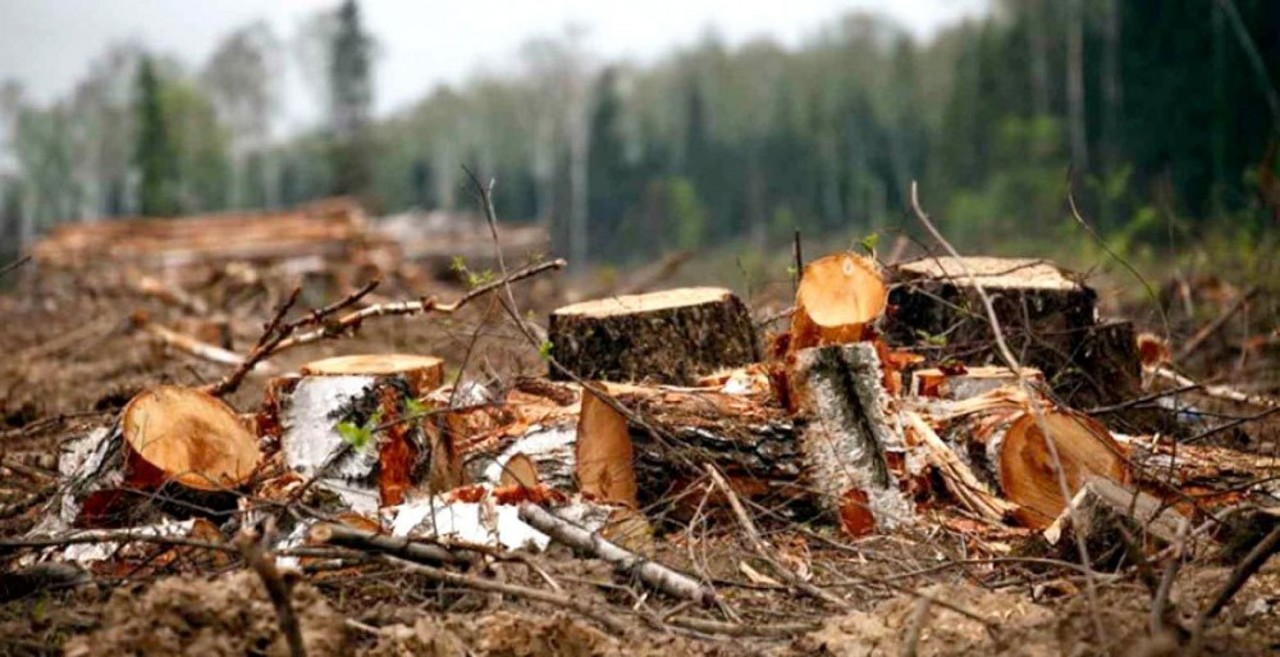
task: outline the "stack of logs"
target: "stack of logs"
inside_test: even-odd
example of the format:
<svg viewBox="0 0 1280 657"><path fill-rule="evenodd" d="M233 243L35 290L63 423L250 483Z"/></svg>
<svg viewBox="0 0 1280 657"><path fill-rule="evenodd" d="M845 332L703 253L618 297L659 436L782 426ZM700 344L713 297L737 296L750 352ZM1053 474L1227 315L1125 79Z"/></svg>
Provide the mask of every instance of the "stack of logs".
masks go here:
<svg viewBox="0 0 1280 657"><path fill-rule="evenodd" d="M709 468L724 476L738 496L792 519L827 519L850 535L908 529L941 504L987 524L1069 531L1063 509L1116 509L1125 494L1148 505L1157 530L1205 509L1186 505L1168 473L1152 478L1142 459L1160 458L1161 445L1114 435L1100 422L1063 404L1060 386L1067 370L1095 380L1107 394L1132 395L1129 376L1138 366L1130 326L1097 322L1092 291L1046 263L987 259L921 261L884 274L875 262L850 252L814 260L803 269L789 329L762 342L744 303L724 288L691 288L597 300L561 308L550 316L549 378L517 379L501 392L467 385L443 386L443 362L430 356L394 354L319 360L269 382L262 410L246 419L215 399L187 390L160 387L135 399L80 473L73 503L76 524L108 524L102 505L85 501L118 490L151 491L174 486L195 494L250 490L260 497L293 500L311 487L333 493L340 508L368 514L417 499L475 489L522 490L521 500L584 499L622 509L644 510L654 522L677 522L724 501L707 486ZM970 305L984 289L1014 353L1027 356L1018 369L990 364L991 317Z"/></svg>

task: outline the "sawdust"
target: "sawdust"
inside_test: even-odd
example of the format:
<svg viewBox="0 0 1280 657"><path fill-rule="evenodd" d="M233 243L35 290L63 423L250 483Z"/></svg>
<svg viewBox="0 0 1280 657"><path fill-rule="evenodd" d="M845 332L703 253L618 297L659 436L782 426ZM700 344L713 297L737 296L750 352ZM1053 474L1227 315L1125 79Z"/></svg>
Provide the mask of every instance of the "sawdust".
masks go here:
<svg viewBox="0 0 1280 657"><path fill-rule="evenodd" d="M216 657L254 654L285 657L289 652L274 610L258 577L245 570L210 581L188 577L177 577L161 580L137 598L125 589L117 591L107 603L100 630L72 639L64 646L67 657L90 657L114 655L196 655ZM332 609L316 589L302 582L293 588L293 601L309 656L320 657L349 654L343 618Z"/></svg>

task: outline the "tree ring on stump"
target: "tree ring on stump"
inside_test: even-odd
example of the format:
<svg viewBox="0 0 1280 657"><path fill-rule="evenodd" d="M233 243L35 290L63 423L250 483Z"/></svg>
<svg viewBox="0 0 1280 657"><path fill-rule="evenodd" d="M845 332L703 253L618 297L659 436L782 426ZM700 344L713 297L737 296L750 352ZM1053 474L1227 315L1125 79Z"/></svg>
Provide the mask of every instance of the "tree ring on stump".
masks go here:
<svg viewBox="0 0 1280 657"><path fill-rule="evenodd" d="M260 457L256 438L240 420L232 408L220 400L197 390L173 386L161 386L143 392L133 398L123 410L121 424L123 438L128 447L129 483L136 487L155 486L171 480L195 490L214 491L237 487L247 481L258 466Z"/></svg>
<svg viewBox="0 0 1280 657"><path fill-rule="evenodd" d="M1051 452L1044 434L1046 429L1052 436L1070 495L1074 495L1090 477L1099 477L1123 483L1127 472L1126 464L1118 445L1102 425L1087 416L1066 410L1045 410L1038 419L1033 412L1024 413L1009 426L998 447L999 459L997 470L1000 486L1006 498L1022 507L1017 514L1024 523L1033 527L1046 527L1068 505L1069 499L1063 495Z"/></svg>

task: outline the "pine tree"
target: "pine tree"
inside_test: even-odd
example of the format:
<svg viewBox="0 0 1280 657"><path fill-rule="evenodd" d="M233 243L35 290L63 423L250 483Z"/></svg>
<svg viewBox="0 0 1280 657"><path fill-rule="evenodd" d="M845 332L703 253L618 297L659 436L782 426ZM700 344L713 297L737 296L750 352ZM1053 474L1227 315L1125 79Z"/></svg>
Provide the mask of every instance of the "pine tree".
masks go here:
<svg viewBox="0 0 1280 657"><path fill-rule="evenodd" d="M338 11L337 24L330 46L330 62L331 126L333 133L332 161L334 193L362 195L367 193L372 179L372 146L369 128L373 89L371 63L372 39L364 30L358 5L355 0L346 0Z"/></svg>
<svg viewBox="0 0 1280 657"><path fill-rule="evenodd" d="M178 213L177 190L177 157L172 144L163 106L162 84L157 75L152 60L144 56L139 64L136 84L135 109L138 127L134 163L140 173L138 196L140 214L144 216L170 216Z"/></svg>

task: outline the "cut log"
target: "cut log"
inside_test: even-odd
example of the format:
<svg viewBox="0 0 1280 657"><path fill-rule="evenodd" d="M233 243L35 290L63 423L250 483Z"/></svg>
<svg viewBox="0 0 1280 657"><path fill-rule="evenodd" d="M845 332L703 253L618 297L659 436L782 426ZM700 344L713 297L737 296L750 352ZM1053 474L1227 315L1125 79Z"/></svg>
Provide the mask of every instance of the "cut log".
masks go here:
<svg viewBox="0 0 1280 657"><path fill-rule="evenodd" d="M746 308L731 291L720 288L683 288L640 295L614 297L570 305L554 311L550 317L549 336L554 358L565 368L584 379L622 382L641 381L693 386L698 378L723 368L739 366L758 360L758 350L753 324ZM562 372L552 367L551 378L565 378Z"/></svg>
<svg viewBox="0 0 1280 657"><path fill-rule="evenodd" d="M1019 356L1022 365L1039 368L1049 381L1066 386L1058 392L1075 393L1085 392L1078 379L1064 380L1061 374L1079 371L1103 383L1119 369L1127 372L1136 367L1136 354L1116 368L1106 361L1118 352L1106 346L1115 343L1111 334L1124 331L1123 327L1102 327L1103 337L1091 337L1096 327L1096 292L1045 260L983 257L956 258L944 257L924 259L894 266L891 271L896 284L888 299L893 309L886 324L886 336L894 346L912 347L936 365L956 359L969 365L1000 364L990 320L969 272L988 295L1009 348ZM1119 402L1133 391L1122 387L1126 381L1117 379L1113 398L1100 403ZM1087 408L1099 403L1096 397L1077 403L1067 395L1067 402ZM1083 353L1109 354L1097 359L1084 358ZM1099 392L1091 387L1086 390L1095 395Z"/></svg>
<svg viewBox="0 0 1280 657"><path fill-rule="evenodd" d="M435 357L410 355L380 354L332 358L304 364L301 376L280 377L269 383L260 424L268 435L278 434L286 466L307 477L318 477L321 485L339 493L354 509L367 512L403 502L408 491L428 477L432 469L442 465L458 469L449 433L424 430L423 416L426 410L417 400L441 383L444 362Z"/></svg>
<svg viewBox="0 0 1280 657"><path fill-rule="evenodd" d="M980 410L958 417L942 434L974 463L974 471L985 477L994 490L1019 507L1014 515L1021 524L1042 530L1054 520L1087 479L1095 477L1123 483L1128 479L1128 468L1122 450L1104 426L1089 417L1071 410L1055 408L1038 399L1039 413L1029 409L1028 402L1013 401L1016 397L1011 392L1006 401L983 406L970 399L970 405ZM1045 431L1054 442L1069 494L1064 496ZM988 395L1002 394L1001 389Z"/></svg>
<svg viewBox="0 0 1280 657"><path fill-rule="evenodd" d="M118 526L145 517L151 505L142 503L155 491L165 488L165 496L154 496L156 504L169 503L164 510L184 517L203 510L219 511L234 508L234 491L247 483L262 461L256 438L229 406L217 399L193 389L163 386L142 392L127 404L113 428L93 433L71 444L58 465L61 473L71 481L59 501L61 509L45 528L52 529L73 526Z"/></svg>
<svg viewBox="0 0 1280 657"><path fill-rule="evenodd" d="M819 504L854 536L875 528L892 529L913 522L914 510L900 489L898 477L890 469L891 452L897 452L899 464L905 451L901 423L892 400L882 385L882 370L875 346L869 342L804 349L795 354L790 386L794 401L807 422L801 431L799 445L804 465L804 478L816 493Z"/></svg>
<svg viewBox="0 0 1280 657"><path fill-rule="evenodd" d="M839 253L815 260L805 266L796 295L795 311L792 317L790 351L795 351L816 346L860 341L867 337L869 328L885 313L888 289L874 261L852 253Z"/></svg>

